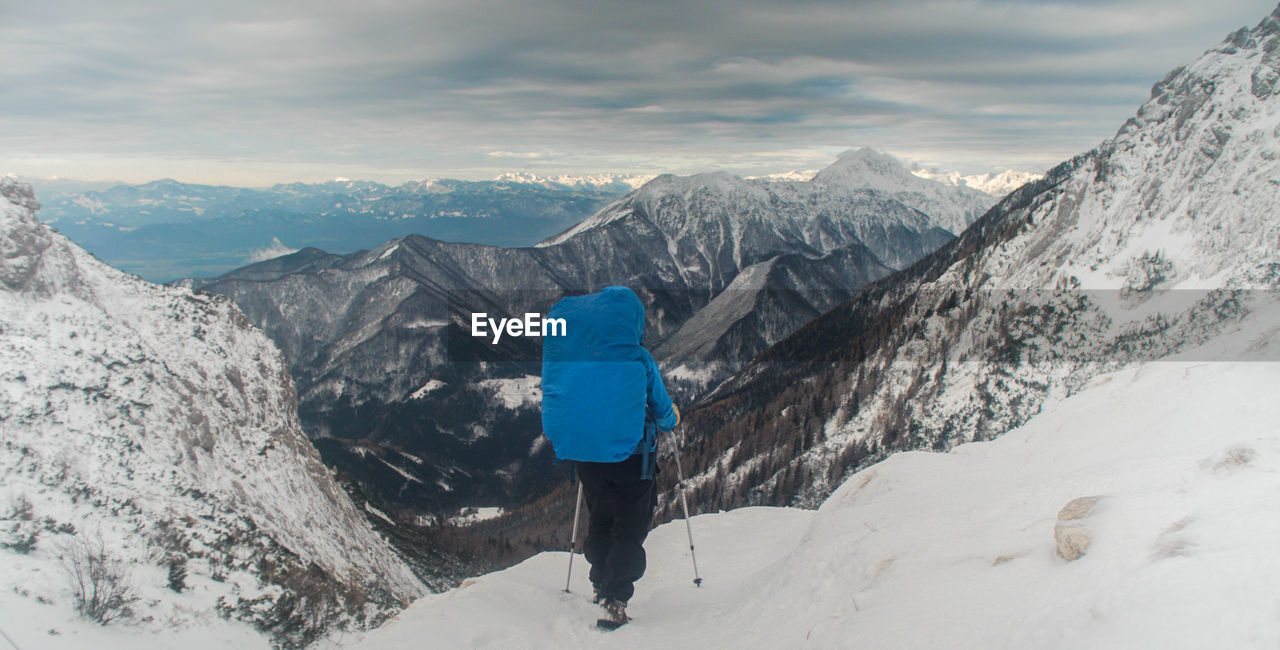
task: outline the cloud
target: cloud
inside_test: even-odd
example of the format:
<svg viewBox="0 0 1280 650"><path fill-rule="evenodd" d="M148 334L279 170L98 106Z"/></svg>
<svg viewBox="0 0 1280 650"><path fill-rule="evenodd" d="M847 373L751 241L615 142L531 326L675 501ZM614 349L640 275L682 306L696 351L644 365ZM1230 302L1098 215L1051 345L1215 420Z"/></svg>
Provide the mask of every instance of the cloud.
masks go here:
<svg viewBox="0 0 1280 650"><path fill-rule="evenodd" d="M251 251L246 263L252 264L272 259L297 252L298 249L294 249L284 245L278 238L273 237L271 242L268 246Z"/></svg>
<svg viewBox="0 0 1280 650"><path fill-rule="evenodd" d="M509 158L529 160L535 160L545 158L545 154L537 152L520 152L502 151L489 151L486 155L490 157L499 158Z"/></svg>
<svg viewBox="0 0 1280 650"><path fill-rule="evenodd" d="M799 1L751 0L731 3L613 0L474 0L465 3L407 0L284 2L113 2L49 0L39 3L6 3L0 23L0 114L9 167L19 159L119 160L122 156L162 173L167 160L206 161L206 168L272 170L317 169L326 176L358 176L365 170L438 176L487 176L506 159L566 171L647 170L659 161L747 170L762 151L809 151L805 166L821 166L833 151L864 143L975 172L1017 164L1042 167L1095 145L1127 118L1166 71L1193 58L1240 25L1256 23L1272 6L1258 0L1148 0L1045 3L1033 0ZM60 169L56 174L90 176L84 170Z"/></svg>

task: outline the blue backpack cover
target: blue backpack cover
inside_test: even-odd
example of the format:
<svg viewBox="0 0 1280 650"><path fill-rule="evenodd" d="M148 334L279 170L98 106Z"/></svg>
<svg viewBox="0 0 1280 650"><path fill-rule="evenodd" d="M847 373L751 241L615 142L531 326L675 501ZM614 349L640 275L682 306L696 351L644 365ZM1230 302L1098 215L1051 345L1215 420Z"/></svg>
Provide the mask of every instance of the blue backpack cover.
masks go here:
<svg viewBox="0 0 1280 650"><path fill-rule="evenodd" d="M635 453L652 452L657 437L646 434L646 419L665 431L674 428L677 420L656 363L641 344L645 324L643 304L630 288L608 287L597 293L563 298L552 307L546 318L565 320L565 335L544 337L542 372L542 427L559 459L595 462L617 462Z"/></svg>

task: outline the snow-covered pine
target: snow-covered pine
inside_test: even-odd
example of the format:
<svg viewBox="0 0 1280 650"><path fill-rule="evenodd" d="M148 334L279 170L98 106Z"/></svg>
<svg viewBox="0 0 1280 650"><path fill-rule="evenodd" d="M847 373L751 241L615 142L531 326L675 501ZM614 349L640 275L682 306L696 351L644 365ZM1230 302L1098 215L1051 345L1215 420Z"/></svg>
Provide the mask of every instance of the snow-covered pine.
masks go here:
<svg viewBox="0 0 1280 650"><path fill-rule="evenodd" d="M225 298L154 285L108 267L36 219L37 204L28 186L0 179L0 499L22 507L5 508L0 606L6 613L3 630L23 647L46 646L50 634L62 635L61 645L84 647L125 644L135 635L149 635L168 645L233 638L240 643L298 645L340 627L361 627L378 621L424 591L424 587L356 509L299 428L294 389L281 353ZM57 565L75 539L101 540L107 553L127 566L133 613L129 632L99 632L71 617L72 595ZM258 635L236 621L252 624L268 636Z"/></svg>
<svg viewBox="0 0 1280 650"><path fill-rule="evenodd" d="M905 271L876 284L791 335L709 398L711 405L688 418L698 438L690 451L699 503L711 509L753 503L788 503L817 506L851 471L898 449L941 448L1000 435L1037 413L1046 399L1072 394L1098 373L1170 355L1221 332L1280 288L1280 184L1280 8L1253 29L1241 29L1193 63L1177 68L1153 87L1151 97L1113 137L1009 195L958 238Z"/></svg>

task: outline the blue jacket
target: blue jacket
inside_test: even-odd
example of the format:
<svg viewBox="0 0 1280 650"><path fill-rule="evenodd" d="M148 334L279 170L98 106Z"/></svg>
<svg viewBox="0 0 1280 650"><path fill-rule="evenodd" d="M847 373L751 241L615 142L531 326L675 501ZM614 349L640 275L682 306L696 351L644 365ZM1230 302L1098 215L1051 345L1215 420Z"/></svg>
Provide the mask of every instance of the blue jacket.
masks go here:
<svg viewBox="0 0 1280 650"><path fill-rule="evenodd" d="M633 454L653 452L657 432L646 434L646 420L662 430L672 430L678 421L654 359L641 345L645 322L643 304L629 288L613 286L594 294L563 298L549 310L547 317L565 319L565 335L543 338L542 394L542 425L559 459L595 462L617 462Z"/></svg>

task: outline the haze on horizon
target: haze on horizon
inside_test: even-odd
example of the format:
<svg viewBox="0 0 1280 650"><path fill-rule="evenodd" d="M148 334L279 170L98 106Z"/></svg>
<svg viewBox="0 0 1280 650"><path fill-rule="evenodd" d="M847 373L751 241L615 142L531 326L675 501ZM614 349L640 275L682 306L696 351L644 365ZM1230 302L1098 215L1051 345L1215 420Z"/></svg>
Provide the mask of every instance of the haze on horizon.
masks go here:
<svg viewBox="0 0 1280 650"><path fill-rule="evenodd" d="M824 167L846 148L872 146L924 166L973 173L1018 169L1038 172L1107 138L1147 97L1153 83L1243 26L1252 26L1275 7L1269 0L1134 0L1062 2L1019 0L806 2L757 0L736 3L482 0L465 3L407 0L294 2L233 0L224 3L48 0L40 3L0 2L0 140L0 174L139 182L166 177L192 182L252 186L347 177L395 183L428 177L484 179L505 171L556 173L724 171L755 174Z"/></svg>

